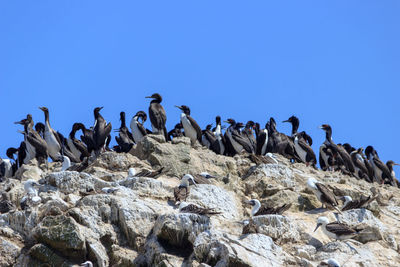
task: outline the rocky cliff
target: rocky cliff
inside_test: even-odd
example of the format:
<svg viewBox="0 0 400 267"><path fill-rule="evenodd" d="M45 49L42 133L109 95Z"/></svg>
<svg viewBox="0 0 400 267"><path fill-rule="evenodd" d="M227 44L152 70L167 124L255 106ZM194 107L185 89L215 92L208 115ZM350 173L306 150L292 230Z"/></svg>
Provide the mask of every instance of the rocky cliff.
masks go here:
<svg viewBox="0 0 400 267"><path fill-rule="evenodd" d="M294 164L275 154L278 164L255 164L245 155L230 157L221 156L201 147L192 148L188 138L178 138L168 143L158 136L149 135L127 154L110 152L103 153L81 172L71 171L60 171L61 163L52 163L39 169L34 163L20 168L13 179L9 179L0 184L1 191L7 192L4 196L16 207L0 215L0 266L73 266L89 260L96 266L305 266L318 266L323 260L334 258L343 266L400 266L400 207L400 189L390 186L373 184L337 173L319 171L298 163ZM321 204L305 184L311 176L328 185L337 196L348 195L354 197L373 195L378 197L365 209L354 209L337 216L331 211L319 208ZM179 185L180 179L185 173L196 174L204 171L213 175L211 183L192 186L187 202L209 208L214 208L222 214L210 216L182 213L174 205L173 188ZM313 233L318 216L326 216L332 221L337 219L350 225L362 225L369 230L355 240L331 241L320 229ZM252 233L242 235L244 221L249 220L251 208L243 202L257 197L264 205L275 206L287 203L292 207L282 215L264 215L254 217ZM20 202L24 195L24 181L32 179L39 183L40 203L29 203L29 207L21 211ZM156 178L128 176L129 167L137 170L155 170L164 166L162 174Z"/></svg>

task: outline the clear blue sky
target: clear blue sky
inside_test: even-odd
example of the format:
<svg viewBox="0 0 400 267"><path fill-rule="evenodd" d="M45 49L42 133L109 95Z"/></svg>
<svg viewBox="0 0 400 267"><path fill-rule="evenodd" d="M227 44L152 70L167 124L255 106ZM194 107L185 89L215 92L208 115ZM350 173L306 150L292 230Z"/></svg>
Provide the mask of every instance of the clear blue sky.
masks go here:
<svg viewBox="0 0 400 267"><path fill-rule="evenodd" d="M4 157L6 148L19 145L23 135L16 133L20 128L12 123L31 113L35 121L44 121L44 117L38 106L47 106L50 110L50 120L53 127L67 136L74 122L82 122L89 126L93 124L93 107L104 106L102 114L115 128L119 127L119 111L126 111L128 122L138 110L147 111L149 101L143 97L157 91L162 94L167 115L167 127L172 127L179 119L179 111L174 105L187 104L192 110L192 115L203 128L219 114L224 119L231 117L244 122L251 119L264 125L271 115L278 121L278 130L289 134L290 126L279 122L294 114L300 118L300 130L307 130L314 139L316 152L324 137L324 132L317 127L325 122L331 124L336 143L350 142L354 147L374 145L383 161L391 159L400 162L399 148L400 44L400 1L392 1L154 1L96 1L1 1L0 6L0 115L0 156Z"/></svg>

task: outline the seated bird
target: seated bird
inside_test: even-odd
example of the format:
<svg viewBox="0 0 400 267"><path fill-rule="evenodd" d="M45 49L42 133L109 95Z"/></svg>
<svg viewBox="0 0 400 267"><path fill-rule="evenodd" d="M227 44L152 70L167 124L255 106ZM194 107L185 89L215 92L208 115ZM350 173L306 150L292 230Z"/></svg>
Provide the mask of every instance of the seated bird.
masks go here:
<svg viewBox="0 0 400 267"><path fill-rule="evenodd" d="M360 230L353 227L348 226L347 224L338 222L334 222L330 223L328 219L329 218L322 216L324 217L319 217L317 220L317 225L314 231L314 232L320 227L321 227L323 231L329 238L337 240L341 240L350 239L356 236L357 236L360 231Z"/></svg>
<svg viewBox="0 0 400 267"><path fill-rule="evenodd" d="M255 216L272 214L276 214L280 215L284 212L288 210L291 206L291 204L285 204L279 207L275 207L277 208L263 206L261 205L259 200L255 199L250 199L252 200L245 202L248 204L252 205L253 207L252 211L251 212L251 216Z"/></svg>
<svg viewBox="0 0 400 267"><path fill-rule="evenodd" d="M178 187L174 188L174 192L175 204L176 206L178 202L186 201L187 198L190 192L189 185L189 181L193 182L193 183L196 187L196 183L194 180L193 176L189 174L186 174L182 177L180 185Z"/></svg>
<svg viewBox="0 0 400 267"><path fill-rule="evenodd" d="M181 202L179 207L179 211L183 213L193 213L201 215L212 215L221 214L221 212L217 212L214 208L203 208L194 204L189 204L185 202Z"/></svg>
<svg viewBox="0 0 400 267"><path fill-rule="evenodd" d="M320 182L319 182L314 178L309 178L307 182L307 186L312 190L318 199L322 204L322 209L324 205L327 207L337 210L340 214L341 212L338 208L339 203L338 202L335 195L334 194L331 190L329 190L327 186Z"/></svg>

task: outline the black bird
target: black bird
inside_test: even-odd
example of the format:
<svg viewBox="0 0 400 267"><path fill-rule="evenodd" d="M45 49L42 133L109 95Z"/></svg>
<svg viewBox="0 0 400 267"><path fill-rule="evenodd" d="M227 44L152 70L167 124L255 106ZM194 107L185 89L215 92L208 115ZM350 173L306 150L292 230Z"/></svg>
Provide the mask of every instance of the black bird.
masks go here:
<svg viewBox="0 0 400 267"><path fill-rule="evenodd" d="M173 138L182 137L184 136L184 133L182 131L183 127L181 123L179 123L175 125L174 129L172 129L172 130L168 132L168 136L169 140Z"/></svg>
<svg viewBox="0 0 400 267"><path fill-rule="evenodd" d="M59 136L55 130L50 126L49 117L49 111L47 107L39 107L39 109L43 111L45 116L45 128L43 133L43 137L47 144L48 151L50 158L54 161L60 161L62 157L61 152L62 142L59 137Z"/></svg>
<svg viewBox="0 0 400 267"><path fill-rule="evenodd" d="M268 131L266 128L261 130L260 128L260 124L258 123L255 124L256 140L256 154L259 155L264 155L267 153L268 135Z"/></svg>
<svg viewBox="0 0 400 267"><path fill-rule="evenodd" d="M217 140L217 139L214 134L211 130L212 129L212 125L210 124L208 125L207 125L205 130L202 130L202 142L203 146L205 146L210 149L212 149L211 148Z"/></svg>
<svg viewBox="0 0 400 267"><path fill-rule="evenodd" d="M85 144L88 152L89 156L91 156L95 149L95 143L93 135L93 130L91 129L87 129L84 124L80 123L76 123L77 131L80 130L81 130L83 135L80 136L81 141Z"/></svg>
<svg viewBox="0 0 400 267"><path fill-rule="evenodd" d="M134 144L134 140L132 134L131 134L126 126L125 116L125 112L120 112L120 118L121 124L120 128L115 131L119 132L119 136L115 136L115 139L118 144L120 153L121 152L125 152L126 153L130 151Z"/></svg>
<svg viewBox="0 0 400 267"><path fill-rule="evenodd" d="M324 130L326 134L326 139L320 148L320 152L321 154L322 149L326 147L331 149L331 150L337 161L342 163L344 167L345 168L341 170L347 171L350 174L354 174L355 170L354 165L349 154L345 149L344 147L336 145L333 141L332 138L332 131L331 126L327 124L323 124L320 128ZM326 165L327 164L325 156L321 155L321 159L325 160L324 164ZM338 166L339 168L342 166Z"/></svg>
<svg viewBox="0 0 400 267"><path fill-rule="evenodd" d="M383 163L379 158L378 154L375 149L371 146L369 146L365 149L365 153L374 171L374 181L378 182L379 183L388 183L392 185L395 185L391 172L386 164Z"/></svg>
<svg viewBox="0 0 400 267"><path fill-rule="evenodd" d="M9 159L15 161L12 164L12 175L13 177L15 173L19 167L18 156L19 158L19 149L12 147L11 147L6 150L6 155ZM14 158L14 154L17 154L17 158Z"/></svg>
<svg viewBox="0 0 400 267"><path fill-rule="evenodd" d="M312 138L304 131L298 133L299 124L299 120L296 116L292 115L288 120L283 121L284 123L287 122L291 123L292 127L291 135L293 138L294 140L294 136L296 135L300 138L298 139L303 139L307 142L309 146L312 146Z"/></svg>
<svg viewBox="0 0 400 267"><path fill-rule="evenodd" d="M93 131L93 140L95 145L94 150L96 155L99 155L101 151L105 148L106 142L108 141L112 127L111 123L106 123L105 119L101 116L100 111L103 107L96 107L94 110L95 123Z"/></svg>
<svg viewBox="0 0 400 267"><path fill-rule="evenodd" d="M187 105L184 105L180 106L174 106L178 108L182 111L180 118L181 123L184 129L185 135L185 136L190 138L192 144L195 144L196 140L201 144L202 142L202 132L200 127L197 123L190 115L190 109Z"/></svg>
<svg viewBox="0 0 400 267"><path fill-rule="evenodd" d="M67 142L68 146L73 154L83 162L84 158L91 156L90 155L86 146L82 141L75 138L75 135L77 131L81 129L84 133L84 128L86 128L82 125L84 124L74 123L71 131L67 140Z"/></svg>
<svg viewBox="0 0 400 267"><path fill-rule="evenodd" d="M298 161L296 162L301 162L301 160L296 154L293 141L286 135L277 131L276 128L276 122L272 116L266 126L269 135L268 138L267 148L267 152L278 153L291 160Z"/></svg>
<svg viewBox="0 0 400 267"><path fill-rule="evenodd" d="M352 160L355 168L355 174L357 178L366 180L366 181L370 182L374 181L370 178L369 174L369 172L365 163L363 156L363 148L359 148L359 149L352 151L350 154Z"/></svg>
<svg viewBox="0 0 400 267"><path fill-rule="evenodd" d="M396 166L400 166L400 164L393 162L395 161L389 160L386 164L388 168L391 173L392 177L395 182L396 184L397 182L397 186L399 186L399 182L396 177L393 167L393 166L398 165Z"/></svg>
<svg viewBox="0 0 400 267"><path fill-rule="evenodd" d="M236 121L232 119L228 119L226 122L230 124L228 128L225 133L226 146L227 154L233 156L236 154L240 154L244 150L250 153L254 153L254 149L253 148L246 138L241 134L240 130L243 126L243 124L241 123L236 123Z"/></svg>
<svg viewBox="0 0 400 267"><path fill-rule="evenodd" d="M32 115L28 114L26 119L24 119L18 122L15 123L24 125L24 134L27 154L29 154L29 160L33 158L37 159L39 164L46 163L47 161L48 155L48 151L46 141L34 130L33 129L33 124Z"/></svg>
<svg viewBox="0 0 400 267"><path fill-rule="evenodd" d="M166 118L166 113L163 107L160 103L162 102L162 98L160 94L156 93L154 94L145 98L150 98L154 99L150 102L149 111L150 120L152 125L153 133L158 134L162 134L167 139L165 140L169 140L167 135L166 124L167 116Z"/></svg>
<svg viewBox="0 0 400 267"><path fill-rule="evenodd" d="M254 134L253 129L255 129L255 123L252 121L248 121L245 126L245 127L242 132L242 135L246 138L247 138L249 143L250 143L253 148L254 153L255 152L257 147L256 143L256 139Z"/></svg>

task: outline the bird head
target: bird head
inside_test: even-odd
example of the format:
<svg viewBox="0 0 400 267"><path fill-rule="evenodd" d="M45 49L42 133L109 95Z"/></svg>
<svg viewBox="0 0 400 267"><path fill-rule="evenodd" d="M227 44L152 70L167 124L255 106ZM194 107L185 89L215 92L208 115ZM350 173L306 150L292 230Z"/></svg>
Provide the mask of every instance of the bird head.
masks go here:
<svg viewBox="0 0 400 267"><path fill-rule="evenodd" d="M317 225L314 231L315 232L320 226L328 224L329 222L328 218L324 216L320 217L317 220Z"/></svg>

